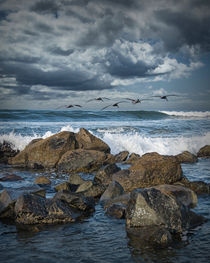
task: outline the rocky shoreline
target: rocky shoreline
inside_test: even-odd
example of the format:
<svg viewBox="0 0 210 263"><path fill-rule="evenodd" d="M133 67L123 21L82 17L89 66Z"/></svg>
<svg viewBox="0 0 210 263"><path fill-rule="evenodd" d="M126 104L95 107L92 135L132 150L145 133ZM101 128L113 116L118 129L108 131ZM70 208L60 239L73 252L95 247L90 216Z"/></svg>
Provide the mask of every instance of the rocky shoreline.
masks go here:
<svg viewBox="0 0 210 263"><path fill-rule="evenodd" d="M148 153L141 156L124 151L116 155L112 155L107 144L83 128L78 133L68 132L61 132L45 139L38 139L31 141L22 152L14 151L7 142L0 145L0 162L15 167L27 169L48 170L52 169L60 173L69 173L69 180L55 187L56 193L53 198L46 198L45 190L52 182L47 178L41 175L34 183L34 187L19 189L3 189L0 195L0 218L13 221L14 223L22 226L66 223L79 221L92 214L98 201L102 205L106 214L119 219L124 218L127 233L129 238L152 246L167 247L175 241L181 240L183 233L205 222L205 218L194 213L191 209L197 205L197 195L210 193L210 185L200 181L190 182L182 173L181 163L193 163L198 162L200 158L210 158L210 145L202 147L196 155L186 152L173 156L166 156L155 153ZM93 180L85 180L78 174L79 172L95 174ZM0 181L13 180L20 180L14 175L8 175L0 178ZM128 164L128 168L120 170L118 163Z"/></svg>

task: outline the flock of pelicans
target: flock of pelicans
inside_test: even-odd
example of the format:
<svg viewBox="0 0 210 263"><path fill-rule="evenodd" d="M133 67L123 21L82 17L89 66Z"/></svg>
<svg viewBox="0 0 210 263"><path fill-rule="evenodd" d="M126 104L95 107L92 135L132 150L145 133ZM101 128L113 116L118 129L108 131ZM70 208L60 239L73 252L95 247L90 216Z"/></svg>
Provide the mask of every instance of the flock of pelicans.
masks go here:
<svg viewBox="0 0 210 263"><path fill-rule="evenodd" d="M124 98L126 99L122 101L117 102L113 104L108 105L102 108L101 110L103 110L109 107L115 107L119 108L119 104L125 102L129 102L125 100L128 100L130 100L132 104L135 104L140 103L145 100L153 100L151 99L138 99ZM96 97L98 98L94 98L87 101L87 103L93 101L100 101L104 102L106 100L110 100L109 98L103 97ZM56 108L58 109L63 107L67 108L70 108L77 107L81 108L82 106L78 104L69 104L71 105L67 105ZM179 96L174 94L168 94L170 95L158 96L151 96L154 97L159 97L160 99L164 99L164 100L168 101L168 97L171 96Z"/></svg>

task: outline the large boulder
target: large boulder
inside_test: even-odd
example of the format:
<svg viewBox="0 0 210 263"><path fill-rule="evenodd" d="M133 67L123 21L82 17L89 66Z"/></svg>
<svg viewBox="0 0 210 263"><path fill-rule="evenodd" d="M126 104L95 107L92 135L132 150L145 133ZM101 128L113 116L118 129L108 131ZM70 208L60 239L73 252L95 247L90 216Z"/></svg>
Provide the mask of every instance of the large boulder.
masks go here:
<svg viewBox="0 0 210 263"><path fill-rule="evenodd" d="M10 143L6 141L3 141L3 143L0 143L0 163L1 163L7 164L8 163L8 159L11 157L13 157L19 153L19 150L15 150L13 145Z"/></svg>
<svg viewBox="0 0 210 263"><path fill-rule="evenodd" d="M103 194L100 199L100 202L103 204L107 201L114 198L119 196L123 194L124 194L124 190L120 184L118 182L112 181L107 188Z"/></svg>
<svg viewBox="0 0 210 263"><path fill-rule="evenodd" d="M210 194L210 184L206 183L202 181L190 181L185 177L183 176L180 181L176 182L175 185L181 185L190 189L195 192L195 193L199 195L202 194Z"/></svg>
<svg viewBox="0 0 210 263"><path fill-rule="evenodd" d="M175 156L178 162L181 163L194 163L198 161L198 160L197 156L187 151L185 151Z"/></svg>
<svg viewBox="0 0 210 263"><path fill-rule="evenodd" d="M134 164L128 169L123 170L118 172L112 176L112 179L120 183L126 192L130 192L134 189L148 187L161 184L172 184L178 181L182 178L182 170L180 165L177 161L175 157L169 156L163 156L156 153L149 153L151 154L146 154L134 162Z"/></svg>
<svg viewBox="0 0 210 263"><path fill-rule="evenodd" d="M71 132L64 131L49 137L43 140L39 140L26 146L25 149L18 154L13 158L8 159L10 164L21 167L36 168L54 168L61 157L67 151L76 149L77 143L75 138L75 134Z"/></svg>
<svg viewBox="0 0 210 263"><path fill-rule="evenodd" d="M210 158L210 145L207 145L203 147L198 151L197 156L200 157Z"/></svg>
<svg viewBox="0 0 210 263"><path fill-rule="evenodd" d="M67 152L62 156L57 165L57 167L58 171L71 172L90 172L98 169L102 166L106 159L106 155L104 152L93 150L88 150L79 149L75 150L71 150Z"/></svg>
<svg viewBox="0 0 210 263"><path fill-rule="evenodd" d="M106 153L110 153L110 147L104 142L100 139L90 133L90 132L83 128L81 128L79 132L76 135L76 139L78 144L78 148L88 150L92 150L101 151Z"/></svg>
<svg viewBox="0 0 210 263"><path fill-rule="evenodd" d="M112 175L117 172L121 170L116 164L109 164L103 167L98 171L97 172L94 178L94 182L100 184L105 185L105 186L110 184L112 181Z"/></svg>

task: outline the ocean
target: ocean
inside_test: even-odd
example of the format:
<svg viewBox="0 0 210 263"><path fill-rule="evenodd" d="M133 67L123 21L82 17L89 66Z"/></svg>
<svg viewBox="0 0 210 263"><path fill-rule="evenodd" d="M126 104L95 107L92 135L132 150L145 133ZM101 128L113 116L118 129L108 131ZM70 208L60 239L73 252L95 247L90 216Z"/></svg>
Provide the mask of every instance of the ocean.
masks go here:
<svg viewBox="0 0 210 263"><path fill-rule="evenodd" d="M0 142L7 141L13 144L13 148L21 150L34 138L45 138L61 131L69 131L78 132L81 127L85 128L104 141L110 146L112 155L126 150L130 153L137 153L141 155L150 152L156 152L166 155L175 155L185 151L196 154L201 147L210 144L210 111L203 112L149 111L123 111L117 110L113 111L51 110L0 110ZM0 262L88 262L102 262L111 263L122 262L197 262L202 263L210 262L210 221L187 233L186 239L175 247L166 249L139 248L133 245L127 236L125 229L125 221L111 218L105 215L102 208L98 203L95 213L83 222L78 223L44 227L42 231L37 232L23 231L11 223L0 221ZM201 180L210 184L210 159L200 159L196 164L182 164L183 174L190 180ZM5 187L17 188L32 185L35 178L43 173L35 171L16 169L6 165L0 165L0 176L10 172L21 176L25 180L18 182L0 182ZM210 220L210 196L203 195L198 197L198 206L193 210ZM44 172L52 181L54 185L65 180L69 175ZM51 197L54 192L48 191L46 197ZM88 178L94 177L91 173Z"/></svg>

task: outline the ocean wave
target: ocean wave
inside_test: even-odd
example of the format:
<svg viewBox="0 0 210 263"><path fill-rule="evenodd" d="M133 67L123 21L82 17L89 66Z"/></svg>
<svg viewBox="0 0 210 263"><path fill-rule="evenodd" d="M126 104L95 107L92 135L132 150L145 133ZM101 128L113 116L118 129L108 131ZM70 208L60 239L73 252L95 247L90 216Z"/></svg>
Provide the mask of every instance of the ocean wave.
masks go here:
<svg viewBox="0 0 210 263"><path fill-rule="evenodd" d="M159 111L162 113L172 116L184 117L189 118L210 118L210 111L191 111L187 112L181 111Z"/></svg>

